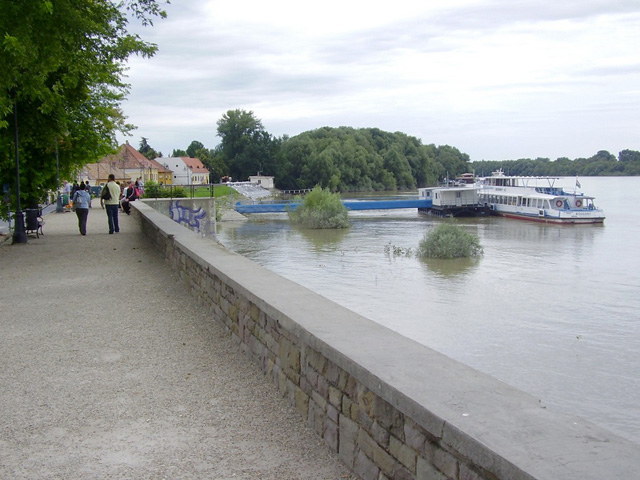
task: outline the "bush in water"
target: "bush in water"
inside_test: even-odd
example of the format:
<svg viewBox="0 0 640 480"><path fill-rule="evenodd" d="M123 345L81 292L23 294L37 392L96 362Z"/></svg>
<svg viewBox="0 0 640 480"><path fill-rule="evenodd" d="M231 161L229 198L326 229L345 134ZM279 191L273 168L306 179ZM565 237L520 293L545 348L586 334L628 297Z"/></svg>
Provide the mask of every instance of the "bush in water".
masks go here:
<svg viewBox="0 0 640 480"><path fill-rule="evenodd" d="M342 204L339 194L334 194L317 186L311 192L306 195L299 206L294 211L288 211L289 218L293 223L307 228L318 229L328 229L349 228L348 215L348 209Z"/></svg>
<svg viewBox="0 0 640 480"><path fill-rule="evenodd" d="M466 231L462 227L449 223L444 223L426 233L418 248L417 255L422 258L438 258L445 259L469 257L482 255L483 251L478 238Z"/></svg>

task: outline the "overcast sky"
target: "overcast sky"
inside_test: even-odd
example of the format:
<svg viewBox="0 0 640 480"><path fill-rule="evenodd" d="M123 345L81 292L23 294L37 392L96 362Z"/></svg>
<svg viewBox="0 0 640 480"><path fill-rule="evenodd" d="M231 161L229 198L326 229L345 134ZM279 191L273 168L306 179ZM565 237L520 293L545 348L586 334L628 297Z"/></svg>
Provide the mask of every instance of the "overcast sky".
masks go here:
<svg viewBox="0 0 640 480"><path fill-rule="evenodd" d="M616 155L623 149L640 150L640 0L393 0L325 0L321 2L237 0L174 0L167 8L168 18L140 31L142 38L158 45L160 51L151 59L131 58L128 79L132 89L123 107L130 122L138 126L128 141L137 148L142 136L166 156L197 139L210 149L219 143L216 122L230 109L252 110L272 136L293 135L325 126L376 127L386 131L400 131L421 139L424 144L452 145L476 160L497 160L544 157L589 157L604 149Z"/></svg>

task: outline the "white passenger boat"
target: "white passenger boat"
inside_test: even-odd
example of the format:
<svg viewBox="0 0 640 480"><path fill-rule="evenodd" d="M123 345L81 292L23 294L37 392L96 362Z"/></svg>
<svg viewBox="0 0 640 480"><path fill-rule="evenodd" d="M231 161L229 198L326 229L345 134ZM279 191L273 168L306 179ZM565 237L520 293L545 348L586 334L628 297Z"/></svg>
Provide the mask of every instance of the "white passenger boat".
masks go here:
<svg viewBox="0 0 640 480"><path fill-rule="evenodd" d="M476 185L479 189L479 202L485 205L495 214L511 218L522 219L550 223L573 224L603 223L605 217L604 212L595 206L593 197L576 192L566 192L562 186L555 186L560 177L507 176L500 170L492 173L492 176L479 179ZM580 182L576 181L577 188Z"/></svg>

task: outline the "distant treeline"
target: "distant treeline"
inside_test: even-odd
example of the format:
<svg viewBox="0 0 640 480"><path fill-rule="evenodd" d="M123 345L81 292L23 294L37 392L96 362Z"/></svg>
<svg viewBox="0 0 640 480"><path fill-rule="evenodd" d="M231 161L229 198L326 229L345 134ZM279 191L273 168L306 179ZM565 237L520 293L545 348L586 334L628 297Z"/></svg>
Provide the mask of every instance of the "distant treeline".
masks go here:
<svg viewBox="0 0 640 480"><path fill-rule="evenodd" d="M603 150L592 157L576 159L560 158L554 161L544 158L501 161L471 161L468 155L451 146L424 145L419 139L400 132L390 133L376 128L324 127L302 133L293 137L284 136L277 138L268 133L253 113L238 109L227 111L217 123L221 143L213 150L194 140L186 150L174 150L172 156L194 156L202 160L211 173L211 181L216 182L225 175L242 181L258 173L274 177L276 187L283 190L308 189L319 186L335 192L397 190L410 190L421 187L432 186L467 172L473 172L479 176L501 169L506 173L514 175L588 176L603 175L640 175L640 152L625 149L617 157ZM143 137L140 152L153 158L157 154Z"/></svg>
<svg viewBox="0 0 640 480"><path fill-rule="evenodd" d="M526 159L499 161L474 161L469 164L469 169L479 176L488 175L501 168L505 174L535 176L541 175L550 176L635 176L640 175L640 152L632 150L622 150L617 157L606 151L600 151L594 156L587 158L579 158L572 160L565 157L552 161L548 158Z"/></svg>

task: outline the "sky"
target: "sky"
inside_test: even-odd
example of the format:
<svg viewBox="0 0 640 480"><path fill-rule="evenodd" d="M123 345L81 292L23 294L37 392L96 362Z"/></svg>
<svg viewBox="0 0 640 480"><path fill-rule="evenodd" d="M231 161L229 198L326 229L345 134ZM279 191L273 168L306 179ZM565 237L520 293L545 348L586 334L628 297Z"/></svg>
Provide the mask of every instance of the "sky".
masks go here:
<svg viewBox="0 0 640 480"><path fill-rule="evenodd" d="M126 80L132 87L122 107L130 122L138 127L131 137L118 136L137 147L144 136L152 147L166 156L196 140L213 149L219 142L216 123L227 110L251 110L269 134L289 137L325 126L336 127L373 128L415 136L425 144L450 145L469 155L472 161L529 158L584 158L605 149L616 156L623 149L640 150L640 0L416 0L325 0L321 2L237 0L170 0L167 19L154 21L154 27L131 26L143 39L158 45L158 53L151 59L131 57Z"/></svg>

